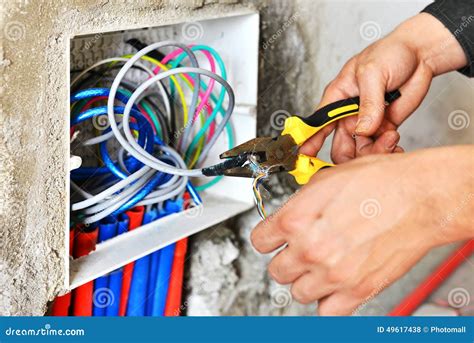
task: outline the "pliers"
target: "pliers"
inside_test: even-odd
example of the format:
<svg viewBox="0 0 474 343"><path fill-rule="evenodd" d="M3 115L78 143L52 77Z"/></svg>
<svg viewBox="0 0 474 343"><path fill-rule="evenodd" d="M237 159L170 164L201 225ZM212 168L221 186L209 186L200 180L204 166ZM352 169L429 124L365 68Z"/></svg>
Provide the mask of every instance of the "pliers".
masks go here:
<svg viewBox="0 0 474 343"><path fill-rule="evenodd" d="M359 113L359 97L352 97L329 104L317 110L311 115L307 117L292 116L285 119L284 128L280 136L274 137L257 137L235 147L221 154L219 158L227 160L219 164L203 169L203 174L207 176L215 176L220 175L244 177L255 177L263 171L268 174L287 172L293 176L298 184L306 184L314 173L323 168L334 166L333 164L323 161L315 157L304 155L298 153L299 148L304 142L326 126L336 121ZM401 96L400 91L396 90L385 94L386 105L390 104Z"/></svg>

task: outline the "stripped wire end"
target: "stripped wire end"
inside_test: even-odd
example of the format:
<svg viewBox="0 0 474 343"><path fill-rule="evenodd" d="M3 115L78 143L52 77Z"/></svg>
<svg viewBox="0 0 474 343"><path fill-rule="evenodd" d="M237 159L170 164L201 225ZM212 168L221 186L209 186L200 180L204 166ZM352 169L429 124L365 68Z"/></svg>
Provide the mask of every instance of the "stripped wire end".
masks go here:
<svg viewBox="0 0 474 343"><path fill-rule="evenodd" d="M254 156L249 156L248 160L249 162L249 166L254 172L255 177L252 185L253 191L254 200L259 214L263 221L267 218L267 216L263 202L263 198L260 190L260 186L262 186L263 182L268 178L269 174L269 168L262 168L257 161Z"/></svg>

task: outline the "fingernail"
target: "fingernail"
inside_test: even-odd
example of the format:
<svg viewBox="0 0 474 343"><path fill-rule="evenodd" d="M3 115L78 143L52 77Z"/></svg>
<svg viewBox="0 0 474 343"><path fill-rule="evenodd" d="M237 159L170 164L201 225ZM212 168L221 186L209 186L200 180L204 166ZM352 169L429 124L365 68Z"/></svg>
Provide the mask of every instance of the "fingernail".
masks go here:
<svg viewBox="0 0 474 343"><path fill-rule="evenodd" d="M357 123L356 126L355 132L358 133L364 133L369 130L369 129L371 125L372 121L370 117L363 117L359 118Z"/></svg>
<svg viewBox="0 0 474 343"><path fill-rule="evenodd" d="M399 141L400 138L397 134L397 137L395 137L395 140L391 142L386 142L385 149L388 151L393 151L396 147Z"/></svg>

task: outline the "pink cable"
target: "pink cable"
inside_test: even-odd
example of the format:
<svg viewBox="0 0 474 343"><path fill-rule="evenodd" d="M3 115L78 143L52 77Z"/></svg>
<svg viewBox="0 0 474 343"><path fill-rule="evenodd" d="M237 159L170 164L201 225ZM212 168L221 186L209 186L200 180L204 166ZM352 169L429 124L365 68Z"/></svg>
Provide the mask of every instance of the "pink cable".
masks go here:
<svg viewBox="0 0 474 343"><path fill-rule="evenodd" d="M205 105L209 115L212 111L212 108L208 102L209 97L212 92L215 83L215 79L211 79L208 85L208 87L205 93L199 93L201 100L200 104L199 104L193 117L193 122L196 120L199 114ZM170 60L174 58L184 51L181 49L177 49L165 56L165 58L160 63L165 64ZM207 58L210 64L211 70L213 72L215 72L215 64L214 60L212 56L209 52L203 50L202 52ZM211 122L208 139L210 139L214 133L215 126L215 122ZM194 81L189 74L183 74L186 79L195 87ZM160 66L158 66L152 71L156 74L161 70ZM189 45L190 49L193 45Z"/></svg>

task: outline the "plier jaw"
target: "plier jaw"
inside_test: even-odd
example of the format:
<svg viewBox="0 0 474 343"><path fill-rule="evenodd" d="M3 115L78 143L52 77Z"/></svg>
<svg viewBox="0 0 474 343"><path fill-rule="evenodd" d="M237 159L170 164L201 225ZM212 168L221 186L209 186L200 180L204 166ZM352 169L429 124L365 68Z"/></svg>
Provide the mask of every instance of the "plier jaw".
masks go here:
<svg viewBox="0 0 474 343"><path fill-rule="evenodd" d="M302 185L307 183L314 174L323 168L332 167L333 164L325 162L315 157L298 154L298 147L323 128L336 121L359 113L359 97L336 101L317 110L311 115L307 117L292 116L287 118L281 135L275 138L265 137L253 139L221 154L219 158L227 160L219 164L202 170L203 175L209 176L226 175L230 176L253 177L285 171L292 175L298 184ZM385 99L388 104L394 101L402 95L396 90L385 94Z"/></svg>
<svg viewBox="0 0 474 343"><path fill-rule="evenodd" d="M286 171L287 172L291 171L295 168L298 150L298 146L290 135L283 135L275 137L260 137L252 139L229 150L221 154L219 158L227 160L220 164L209 168L203 169L203 174L208 176L215 175L221 175L243 177L253 177L263 172L269 174Z"/></svg>

